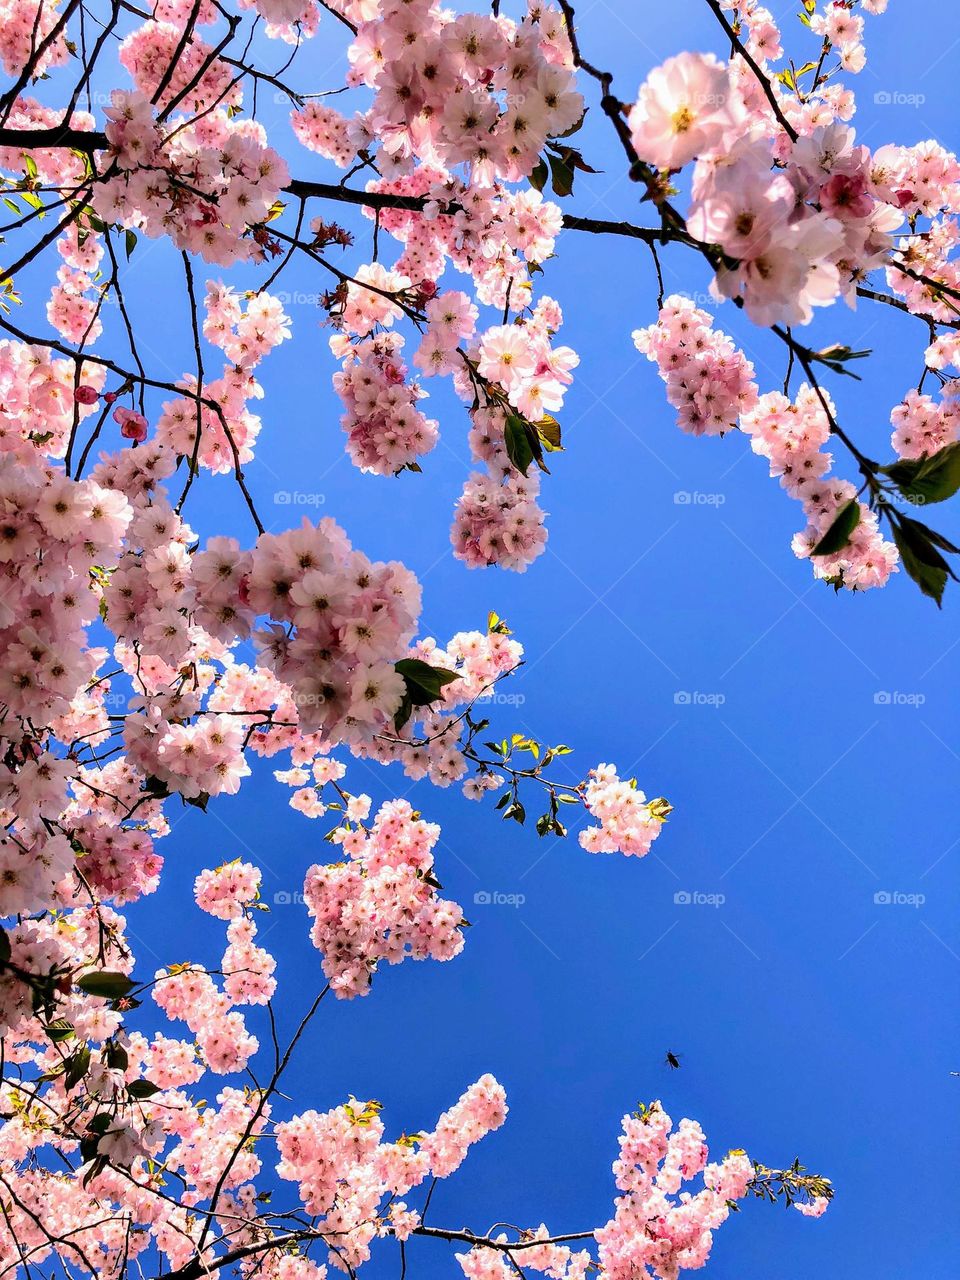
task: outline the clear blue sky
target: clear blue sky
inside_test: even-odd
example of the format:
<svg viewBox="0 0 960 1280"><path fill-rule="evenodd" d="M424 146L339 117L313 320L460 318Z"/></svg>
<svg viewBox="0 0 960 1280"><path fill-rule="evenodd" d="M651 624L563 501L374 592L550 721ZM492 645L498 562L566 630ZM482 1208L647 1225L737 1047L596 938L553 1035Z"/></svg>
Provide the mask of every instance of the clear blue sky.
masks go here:
<svg viewBox="0 0 960 1280"><path fill-rule="evenodd" d="M526 575L469 572L449 556L450 511L470 466L463 409L446 393L430 401L443 435L422 476L362 477L346 460L330 376L335 368L311 301L290 302L296 336L262 366L264 431L248 479L269 527L315 511L273 503L276 491L314 492L370 556L405 559L425 584L424 631L444 638L499 611L527 647L528 665L513 687L526 701L497 711L496 726L574 745L570 777L608 759L677 806L666 832L646 861L587 855L573 842L542 841L459 797L356 763L347 784L380 800L404 793L443 827L437 874L474 922L463 955L450 965L409 963L378 975L370 998L326 1007L300 1054L287 1086L302 1107L329 1108L352 1094L380 1098L393 1133L428 1126L484 1070L507 1086L511 1117L433 1197L433 1224L484 1230L496 1220L579 1231L610 1216L619 1118L639 1101L659 1097L672 1115L698 1118L716 1156L737 1145L771 1166L800 1159L836 1182L835 1204L819 1222L754 1202L719 1232L706 1275L744 1280L806 1280L815 1273L852 1280L944 1280L955 1273L958 1071L958 694L960 587L950 586L942 614L901 575L883 592L834 595L789 551L799 514L740 436L697 442L678 432L655 369L634 351L629 331L654 318L656 285L645 247L565 233L539 287L560 299L582 364L562 415L567 448L545 483L550 547ZM160 893L129 912L145 974L157 963L218 958L223 934L188 899L198 869L241 855L265 868L264 898L300 888L305 867L329 854L321 825L297 816L265 767L233 798L185 814L162 846L168 873ZM868 20L868 68L856 81L862 142L956 141L956 25L933 0L892 0L887 17ZM863 302L858 313L832 308L810 339L875 349L862 383L831 381L846 429L875 457L889 452L889 408L920 375L921 324ZM629 99L650 67L681 48L724 50L703 3L583 3L578 6L586 56L616 72L616 92ZM141 242L125 279L157 366L176 376L192 364L175 299L175 258ZM278 954L288 1030L322 980L303 907L286 905L263 920L265 943ZM595 105L580 139L599 175L579 175L571 211L643 219ZM204 535L228 529L249 538L242 508L227 478L196 487L187 515ZM753 357L766 390L783 381L781 351L726 305L717 317ZM309 89L333 87L341 37L329 20L292 78ZM668 290L706 291L707 275L682 249L663 254ZM428 1242L412 1250L417 1280L455 1273L452 1250ZM329 282L301 266L281 287L314 296ZM814 49L787 7L779 13L799 62ZM481 890L525 895L522 907L473 905ZM370 1274L394 1276L395 1249L381 1246ZM331 176L303 151L292 153L301 176ZM723 894L722 906L676 903L677 893ZM921 906L874 903L882 892L925 896ZM881 92L924 96L920 105L874 103ZM677 693L719 695L723 705L677 704ZM956 538L957 513L941 507L934 522ZM711 502L677 503L679 492L720 496ZM369 256L368 229L346 262ZM662 1065L667 1048L683 1055L676 1073Z"/></svg>

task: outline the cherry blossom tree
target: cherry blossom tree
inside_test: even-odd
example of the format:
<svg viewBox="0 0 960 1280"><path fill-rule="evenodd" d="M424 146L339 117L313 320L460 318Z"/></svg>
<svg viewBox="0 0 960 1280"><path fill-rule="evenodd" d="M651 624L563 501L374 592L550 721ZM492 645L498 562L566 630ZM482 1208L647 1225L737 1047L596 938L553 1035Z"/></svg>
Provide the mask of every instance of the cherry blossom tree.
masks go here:
<svg viewBox="0 0 960 1280"><path fill-rule="evenodd" d="M4 207L0 330L0 809L0 1023L5 1036L0 1153L0 1259L5 1273L195 1278L226 1269L271 1280L308 1280L332 1268L353 1275L375 1253L420 1237L453 1246L469 1280L543 1272L558 1279L674 1277L707 1261L715 1231L747 1196L780 1201L814 1217L826 1210L833 1187L796 1162L777 1169L735 1150L711 1161L700 1124L646 1104L623 1118L610 1220L596 1226L452 1229L427 1223L431 1192L506 1115L505 1092L492 1076L481 1077L426 1130L402 1129L429 1117L383 1117L375 1100L297 1097L291 1119L276 1112L286 1069L324 1001L361 998L403 959L452 961L464 946L464 912L444 895L433 853L440 830L399 798L378 808L350 786L349 760L369 760L494 803L503 818L561 837L574 825L584 851L643 857L665 827L671 805L600 763L574 784L557 767L571 751L494 722L491 694L523 665L523 648L502 619L440 639L421 634L421 585L401 561L373 562L333 517L268 530L254 501L261 361L294 336L276 283L318 278L346 453L359 471L424 485L442 426L425 411L429 378L447 378L463 404L473 464L451 518L451 554L468 567L523 571L547 544L540 493L563 458L562 409L579 357L558 339L564 317L545 287L560 231L645 245L661 283L653 308L637 299L636 347L658 367L681 429L696 436L742 432L802 512L792 550L838 592L883 587L899 568L939 604L959 550L914 511L960 489L959 161L933 140L871 150L856 141L853 78L864 67L864 26L887 0L807 0L786 33L756 0L707 0L722 53L684 50L619 87L581 45L572 3L518 3L458 14L431 0L59 0L2 0L0 162ZM295 810L322 825L331 861L303 868L304 926L317 950L317 995L284 1045L273 1015L296 1001L257 934L260 870L239 860L198 875L195 902L226 935L220 969L170 963L154 971L134 955L123 910L158 887L172 810L238 792L254 756L271 760ZM890 460L877 460L837 412L827 384L870 354L803 340L815 310L858 304L894 308L920 337L918 387L892 389ZM132 320L123 266L146 240L159 240L188 312L194 366L170 381ZM584 122L613 131L636 196L616 222L576 213L576 194L593 173ZM206 485L236 485L249 516L250 538L197 537L187 521ZM767 387L714 314L726 309L771 332L784 348L783 384ZM714 301L709 312L662 285L662 254L708 263ZM308 43L322 23L341 36L347 73L338 84L313 83ZM282 155L258 118L264 93L289 99L293 145ZM24 324L21 297L41 280L47 325ZM309 151L329 165L328 182L298 177ZM348 205L365 218L362 244L339 221ZM259 1008L275 1034L263 1045L247 1023ZM280 1181L291 1192L275 1210L268 1191Z"/></svg>

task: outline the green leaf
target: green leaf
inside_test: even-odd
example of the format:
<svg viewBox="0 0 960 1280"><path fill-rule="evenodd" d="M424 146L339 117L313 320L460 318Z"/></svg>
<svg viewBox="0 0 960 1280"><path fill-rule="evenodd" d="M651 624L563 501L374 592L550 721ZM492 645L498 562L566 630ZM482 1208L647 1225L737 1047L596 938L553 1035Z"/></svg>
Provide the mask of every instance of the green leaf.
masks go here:
<svg viewBox="0 0 960 1280"><path fill-rule="evenodd" d="M505 443L508 456L512 464L521 474L526 475L531 464L534 460L534 452L524 420L515 414L508 414L505 423Z"/></svg>
<svg viewBox="0 0 960 1280"><path fill-rule="evenodd" d="M554 193L561 198L571 195L574 182L574 167L567 163L562 157L550 152L548 156Z"/></svg>
<svg viewBox="0 0 960 1280"><path fill-rule="evenodd" d="M407 658L398 661L395 665L396 671L403 677L408 689L408 693L415 705L425 705L437 700L441 694L443 687L459 679L458 673L429 664L419 659Z"/></svg>
<svg viewBox="0 0 960 1280"><path fill-rule="evenodd" d="M135 232L131 229L125 230L125 248L127 260L129 260L137 244L137 237Z"/></svg>
<svg viewBox="0 0 960 1280"><path fill-rule="evenodd" d="M934 545L925 526L906 517L899 517L892 525L893 536L899 551L904 569L920 588L923 594L934 600L940 608L948 576L956 577L949 565Z"/></svg>
<svg viewBox="0 0 960 1280"><path fill-rule="evenodd" d="M84 974L78 981L77 986L86 994L112 1000L119 999L128 994L136 985L128 976L118 972L102 971L95 971Z"/></svg>
<svg viewBox="0 0 960 1280"><path fill-rule="evenodd" d="M160 1091L158 1085L146 1079L139 1079L128 1084L127 1089L128 1096L132 1099L139 1100L144 1100L149 1098Z"/></svg>
<svg viewBox="0 0 960 1280"><path fill-rule="evenodd" d="M953 496L960 488L960 442L955 442L927 457L914 460L902 460L881 469L894 483L904 496L921 503L934 503L943 501Z"/></svg>
<svg viewBox="0 0 960 1280"><path fill-rule="evenodd" d="M88 1072L91 1056L88 1046L84 1045L76 1050L68 1060L64 1076L64 1086L69 1091L79 1083Z"/></svg>
<svg viewBox="0 0 960 1280"><path fill-rule="evenodd" d="M403 677L405 684L405 692L394 718L395 729L399 732L409 719L415 707L428 705L438 700L444 686L460 678L458 673L433 666L419 659L410 658L398 661L395 665L396 671Z"/></svg>
<svg viewBox="0 0 960 1280"><path fill-rule="evenodd" d="M542 157L538 159L537 164L529 176L530 185L539 192L542 192L546 184L549 174L548 166Z"/></svg>
<svg viewBox="0 0 960 1280"><path fill-rule="evenodd" d="M952 543L942 534L919 521L904 517L910 525L923 532L933 545L951 554L960 554L960 548Z"/></svg>
<svg viewBox="0 0 960 1280"><path fill-rule="evenodd" d="M854 350L846 345L836 344L817 352L810 352L812 359L823 364L834 372L860 380L859 376L846 367L846 362L866 358L872 354L870 350Z"/></svg>
<svg viewBox="0 0 960 1280"><path fill-rule="evenodd" d="M544 474L549 474L549 469L544 462L543 443L537 426L515 413L508 413L505 424L505 443L510 460L521 474L526 475L533 460Z"/></svg>
<svg viewBox="0 0 960 1280"><path fill-rule="evenodd" d="M86 1189L89 1184L108 1167L109 1162L105 1156L95 1155L91 1157L92 1161L90 1167L84 1175L81 1182L82 1189ZM83 1157L83 1147L81 1144L81 1157Z"/></svg>
<svg viewBox="0 0 960 1280"><path fill-rule="evenodd" d="M855 499L851 499L841 507L827 531L812 549L811 554L818 556L827 556L835 554L847 546L854 531L860 522L861 510L859 502Z"/></svg>
<svg viewBox="0 0 960 1280"><path fill-rule="evenodd" d="M69 1039L76 1034L72 1025L64 1019L58 1019L45 1027L46 1032L51 1041L55 1043L61 1043Z"/></svg>
<svg viewBox="0 0 960 1280"><path fill-rule="evenodd" d="M126 1050L114 1039L106 1042L103 1054L104 1062L109 1068L125 1072L130 1062Z"/></svg>
<svg viewBox="0 0 960 1280"><path fill-rule="evenodd" d="M561 428L559 423L551 414L546 414L535 424L540 441L547 450L553 452L563 450Z"/></svg>

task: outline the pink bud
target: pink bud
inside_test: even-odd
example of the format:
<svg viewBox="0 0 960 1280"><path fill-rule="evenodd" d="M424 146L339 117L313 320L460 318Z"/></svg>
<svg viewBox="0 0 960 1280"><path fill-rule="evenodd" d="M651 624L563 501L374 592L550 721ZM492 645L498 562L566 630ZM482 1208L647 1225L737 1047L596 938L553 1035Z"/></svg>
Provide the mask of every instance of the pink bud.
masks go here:
<svg viewBox="0 0 960 1280"><path fill-rule="evenodd" d="M138 442L146 439L148 428L147 420L140 414L123 407L118 407L113 414L114 420L120 425L122 437Z"/></svg>
<svg viewBox="0 0 960 1280"><path fill-rule="evenodd" d="M99 394L96 389L87 384L81 384L75 389L74 396L76 403L83 405L92 405L98 400Z"/></svg>

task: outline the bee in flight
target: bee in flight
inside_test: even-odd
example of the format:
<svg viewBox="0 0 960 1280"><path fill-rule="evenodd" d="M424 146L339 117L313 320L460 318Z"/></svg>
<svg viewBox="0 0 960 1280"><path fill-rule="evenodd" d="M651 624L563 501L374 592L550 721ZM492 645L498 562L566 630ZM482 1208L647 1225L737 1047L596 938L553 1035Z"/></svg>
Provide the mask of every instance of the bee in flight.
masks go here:
<svg viewBox="0 0 960 1280"><path fill-rule="evenodd" d="M665 1056L665 1064L673 1070L679 1069L681 1065L680 1057L676 1054L668 1050Z"/></svg>

